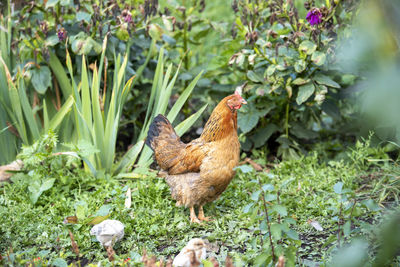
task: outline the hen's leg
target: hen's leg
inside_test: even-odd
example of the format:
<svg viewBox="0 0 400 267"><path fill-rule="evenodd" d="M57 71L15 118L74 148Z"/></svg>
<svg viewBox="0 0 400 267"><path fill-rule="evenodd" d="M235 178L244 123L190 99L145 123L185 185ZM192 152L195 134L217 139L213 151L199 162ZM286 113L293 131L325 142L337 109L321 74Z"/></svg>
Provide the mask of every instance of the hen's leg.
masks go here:
<svg viewBox="0 0 400 267"><path fill-rule="evenodd" d="M193 223L191 222L196 223L201 223L201 222L197 217L195 213L194 207L192 205L190 208L190 222Z"/></svg>
<svg viewBox="0 0 400 267"><path fill-rule="evenodd" d="M205 217L204 215L203 206L199 206L199 213L198 218L203 221L211 221L210 217Z"/></svg>

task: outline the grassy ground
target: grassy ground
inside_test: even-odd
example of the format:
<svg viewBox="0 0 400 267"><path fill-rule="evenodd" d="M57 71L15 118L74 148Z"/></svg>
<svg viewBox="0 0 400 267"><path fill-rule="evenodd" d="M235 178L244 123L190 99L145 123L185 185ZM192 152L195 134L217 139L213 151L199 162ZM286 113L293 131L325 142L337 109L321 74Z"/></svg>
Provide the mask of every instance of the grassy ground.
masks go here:
<svg viewBox="0 0 400 267"><path fill-rule="evenodd" d="M0 246L1 264L18 265L30 263L61 266L80 260L81 264L102 262L109 265L106 252L90 233L89 216L108 216L121 221L125 226L125 236L115 247L117 264L122 266L128 257L130 263L140 263L143 248L160 258L174 257L191 237L207 238L211 244L209 253L222 263L228 254L232 257L236 266L261 265L271 260L272 246L277 256L285 254L288 266L295 265L313 266L317 263L330 261L333 254L353 236L364 236L367 240L373 238L370 224L378 222L383 214L398 206L399 184L400 171L397 164L386 160L375 164L364 159L377 157L378 151L371 155L371 150L361 145L356 152L349 153L349 162L335 161L325 163L319 160L316 155L307 157L301 160L266 165L261 154L254 160L264 168L257 173L249 164L242 165L228 188L218 200L205 206L205 213L216 220L202 225L189 224L189 210L175 206L165 182L159 178L128 180L116 180L106 176L95 179L84 172L73 162L61 157L51 157L43 160L26 174L16 174L10 183L3 183L0 188ZM53 177L55 181L50 189L43 191L34 205L32 198L35 191L32 185L39 180L42 184ZM130 208L124 208L125 194L129 187L132 191L132 204ZM79 248L79 257L71 251L70 230ZM65 224L63 219L76 214L80 220L78 224ZM312 225L318 223L324 230L318 231ZM272 237L272 245L269 239L269 231Z"/></svg>

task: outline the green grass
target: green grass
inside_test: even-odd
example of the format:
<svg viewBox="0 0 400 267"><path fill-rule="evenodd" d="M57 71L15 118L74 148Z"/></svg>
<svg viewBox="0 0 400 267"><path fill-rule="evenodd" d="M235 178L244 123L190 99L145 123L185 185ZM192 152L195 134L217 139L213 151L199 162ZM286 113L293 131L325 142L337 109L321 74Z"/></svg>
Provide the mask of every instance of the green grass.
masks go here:
<svg viewBox="0 0 400 267"><path fill-rule="evenodd" d="M265 187L271 225L274 230L272 234L276 254L284 253L289 267L293 264L300 265L312 262L329 262L338 245L337 234L338 219L343 229L345 222L351 220L351 229L340 241L341 245L349 242L352 236L374 237L370 229L389 208L398 207L398 197L400 171L396 163L385 161L379 163L344 161L321 162L314 154L299 161L289 161L276 164L268 171L256 172L246 165L238 170L234 179L219 199L205 206L205 213L216 220L202 225L189 224L189 210L177 206L170 196L169 189L164 180L160 178L117 180L107 176L94 178L79 168L80 162L63 156L44 156L42 151L25 159L29 173L15 175L10 183L3 183L0 188L0 255L4 258L0 263L19 265L35 262L43 265L76 262L79 258L71 251L71 242L68 231L72 232L80 250L80 262L108 263L106 252L89 232L92 226L87 224L64 224L63 220L68 216L76 215L83 218L103 212L110 214L110 218L120 220L125 226L125 237L115 245L116 260L121 266L126 258L131 258L131 262L139 262L143 248L159 258L174 257L193 236L206 238L219 249L209 253L222 263L228 254L234 259L236 266L263 265L267 258L265 254L270 248L259 191L260 185L273 185ZM34 180L57 179L52 187L42 193L35 204L31 202L29 187ZM128 187L132 189L132 206L128 209L124 207L125 194ZM308 224L309 219L318 221L325 231L317 231ZM339 195L334 188L343 181L343 191ZM266 163L261 154L254 160L262 165ZM279 191L279 201L273 197ZM350 208L355 199L356 208ZM360 149L356 153L369 153ZM288 224L290 229L279 226ZM41 161L33 160L41 155ZM340 202L343 206L340 214Z"/></svg>

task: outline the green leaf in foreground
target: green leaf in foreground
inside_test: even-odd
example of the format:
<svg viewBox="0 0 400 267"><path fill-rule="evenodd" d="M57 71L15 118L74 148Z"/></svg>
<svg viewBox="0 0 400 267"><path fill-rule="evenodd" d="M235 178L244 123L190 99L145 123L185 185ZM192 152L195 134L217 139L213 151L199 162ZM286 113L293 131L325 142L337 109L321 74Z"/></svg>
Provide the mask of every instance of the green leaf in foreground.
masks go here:
<svg viewBox="0 0 400 267"><path fill-rule="evenodd" d="M296 100L297 104L300 105L306 101L307 101L308 98L314 93L315 89L314 85L312 83L308 83L308 84L303 85L299 87L299 91Z"/></svg>
<svg viewBox="0 0 400 267"><path fill-rule="evenodd" d="M185 120L175 127L176 133L180 136L182 136L194 123L201 115L206 108L208 104L206 104L201 108L194 114L193 114Z"/></svg>
<svg viewBox="0 0 400 267"><path fill-rule="evenodd" d="M51 86L51 74L50 69L46 66L41 66L40 68L34 69L32 71L32 76L31 81L33 86L38 93L43 94L45 93L47 89Z"/></svg>
<svg viewBox="0 0 400 267"><path fill-rule="evenodd" d="M63 259L62 258L59 258L55 259L52 263L53 266L60 267L66 267L68 266L67 262Z"/></svg>
<svg viewBox="0 0 400 267"><path fill-rule="evenodd" d="M324 53L317 51L315 51L312 55L311 59L317 66L321 66L325 63L326 59L326 55Z"/></svg>
<svg viewBox="0 0 400 267"><path fill-rule="evenodd" d="M340 88L340 85L334 81L329 77L320 73L317 73L313 78L318 84L327 85L325 86L336 88Z"/></svg>
<svg viewBox="0 0 400 267"><path fill-rule="evenodd" d="M33 205L34 204L35 204L43 192L50 189L53 185L55 181L54 177L46 180L41 184L40 181L36 180L32 182L28 189L30 192L30 199Z"/></svg>
<svg viewBox="0 0 400 267"><path fill-rule="evenodd" d="M316 50L317 46L316 44L308 40L305 40L300 44L299 49L300 51L305 53L309 55L310 55Z"/></svg>
<svg viewBox="0 0 400 267"><path fill-rule="evenodd" d="M334 192L338 194L341 194L342 193L343 183L341 182L339 182L335 184L334 187Z"/></svg>

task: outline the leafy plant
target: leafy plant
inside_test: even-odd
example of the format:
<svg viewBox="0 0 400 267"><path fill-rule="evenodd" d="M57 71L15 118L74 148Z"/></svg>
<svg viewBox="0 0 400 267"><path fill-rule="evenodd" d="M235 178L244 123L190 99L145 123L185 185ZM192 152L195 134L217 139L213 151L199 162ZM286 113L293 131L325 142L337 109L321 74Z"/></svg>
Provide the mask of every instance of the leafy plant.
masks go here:
<svg viewBox="0 0 400 267"><path fill-rule="evenodd" d="M330 262L329 262L331 266L363 266L367 265L376 266L387 266L399 264L399 258L395 251L399 249L400 234L398 225L400 221L399 210L396 209L391 211L383 217L377 225L373 225L366 223L364 226L364 231L369 231L370 236L365 237L357 236L353 238L350 243L334 254Z"/></svg>
<svg viewBox="0 0 400 267"><path fill-rule="evenodd" d="M0 108L5 112L1 112L1 122L2 128L0 142L4 150L9 152L0 157L0 163L4 163L15 158L15 154L19 149L21 142L26 145L32 144L39 139L40 135L45 133L50 129L56 130L60 125L71 109L73 102L73 97L66 98L65 103L57 108L48 107L44 98L42 104L37 97L32 106L30 103L30 96L25 79L31 65L29 62L22 70L18 67L14 77L11 72L14 68L15 64L15 58L11 50L11 44L12 28L10 24L10 19L8 16L8 21L7 32L3 31L0 32L0 38L2 43L0 57L0 88L1 92L0 97Z"/></svg>
<svg viewBox="0 0 400 267"><path fill-rule="evenodd" d="M71 59L74 66L79 64L83 54L91 63L98 59L102 51L102 42L105 36L108 36L109 42L107 49L107 58L110 65L114 63L113 52L120 53L131 50L127 71L129 76L134 75L134 70L140 66L144 57L141 53L150 46L151 39L145 36L145 26L148 16L154 14L154 6L151 10L147 9L144 13L139 12L139 8L143 8L142 3L119 1L94 2L89 0L74 2L70 0L59 0L55 1L37 1L23 7L11 15L18 32L15 37L20 40L19 51L19 57L22 62L29 61L34 61L35 63L48 62L52 55L61 59L65 58L65 49L71 50ZM47 68L39 69L34 68L32 75L33 80L44 76L46 81L52 80ZM40 91L46 90L43 84L34 84L34 89Z"/></svg>
<svg viewBox="0 0 400 267"><path fill-rule="evenodd" d="M239 37L245 44L243 48L232 56L229 62L240 75L247 80L243 89L249 100L249 105L238 114L238 125L247 138L244 144L244 149L261 148L272 136L278 145L277 155L286 158L298 158L303 148L301 140L316 140L325 129L333 128L335 124L342 122L342 115L340 109L345 106L340 95L342 86L347 86L340 79L342 74L331 67L336 61L334 49L337 43L337 36L341 30L346 28L346 15L343 11L341 3L327 1L325 6L319 8L310 6L309 2L305 3L309 24L294 5L294 1L288 2L264 2L234 1L233 8L237 12L236 25Z"/></svg>
<svg viewBox="0 0 400 267"><path fill-rule="evenodd" d="M75 84L73 70L68 52L67 55L67 65L71 76L75 102L74 108L75 124L78 142L85 142L93 146L98 152L93 155L88 156L87 160L91 164L86 163L94 175L97 175L97 171L103 171L108 174L112 173L116 175L132 166L143 148L145 136L152 118L158 114L166 111L170 97L178 72L178 70L170 82L169 81L172 69L171 64L164 75L163 49L161 48L149 103L145 121L141 132L135 144L113 169L118 128L123 106L126 101L134 82L139 78L148 62L152 53L153 44L148 54L147 59L143 65L137 70L137 75L128 80L124 85L128 55L125 56L122 62L119 55L115 60L114 76L112 82L112 90L103 90L103 97L100 96L101 77L103 69L103 65L107 42L106 38L103 45L103 51L100 62L100 70L94 67L92 76L86 65L85 57L82 60L82 68L81 81L79 85ZM201 74L199 74L181 95L172 108L167 117L173 122L181 108L193 89ZM177 127L177 131L181 134L188 129L201 114L205 107L191 117L184 121ZM151 151L145 149L138 163L141 166L148 166L150 162ZM101 102L105 107L101 107Z"/></svg>
<svg viewBox="0 0 400 267"><path fill-rule="evenodd" d="M214 5L205 1L194 1L160 2L160 8L161 18L154 18L150 27L149 33L154 37L161 39L165 42L168 49L168 58L178 64L178 60L183 60L183 73L181 73L179 79L187 84L195 76L199 69L203 69L207 65L207 61L210 57L210 50L215 50L216 46L222 46L222 44L216 44L216 42L208 43L206 41L215 38L221 33L228 20L232 20L231 16L225 16L225 21L221 22L216 21L210 13L212 8L207 5ZM227 7L217 2L214 7L224 10ZM206 55L203 57L197 57L196 53Z"/></svg>
<svg viewBox="0 0 400 267"><path fill-rule="evenodd" d="M91 76L90 71L87 67L85 57L82 60L82 67L81 80L79 87L74 80L73 70L71 60L67 50L67 66L71 77L73 92L75 103L74 108L75 124L75 128L77 132L77 138L78 142L87 142L100 151L89 157L91 171L96 175L97 170L103 170L110 174L112 165L114 161L115 149L118 127L122 107L131 88L134 76L124 85L127 60L127 54L124 58L122 63L119 55L116 59L113 81L113 85L110 98L106 98L106 90L103 91L103 97L100 96L100 91L101 79L103 68L105 49L107 42L107 37L103 44L103 51L100 62L100 70L95 65ZM99 104L104 103L103 111ZM147 60L142 69L147 64Z"/></svg>
<svg viewBox="0 0 400 267"><path fill-rule="evenodd" d="M254 238L252 242L256 242L260 244L260 253L254 260L254 266L261 266L276 263L280 255L285 255L286 263L291 265L295 265L297 248L301 243L298 233L292 228L296 226L296 221L289 215L287 209L280 201L280 191L271 184L263 184L258 174L255 174L256 179L249 182L254 186L260 188L251 194L251 202L243 208L243 212L249 214L252 221L259 223L254 233ZM238 167L243 173L254 173L252 167L245 165ZM264 178L274 178L271 175Z"/></svg>
<svg viewBox="0 0 400 267"><path fill-rule="evenodd" d="M28 98L26 91L25 83L23 79L25 73L22 69L22 73L17 72L16 77L16 83L12 80L11 75L1 56L0 57L0 63L3 63L3 68L6 74L8 84L6 88L8 92L10 101L8 105L3 101L3 106L7 112L11 120L11 125L15 125L15 127L24 144L32 144L34 140L38 140L41 133L46 132L50 129L56 130L70 110L73 103L73 98L69 97L65 103L57 110L51 114L48 109L45 100L43 100L42 115L43 121L39 118L37 108L35 107L31 107Z"/></svg>
<svg viewBox="0 0 400 267"><path fill-rule="evenodd" d="M344 188L343 182L337 182L333 187L334 195L336 195L327 202L332 205L330 209L332 212L332 220L336 222L336 226L332 230L334 229L336 233L330 236L325 242L324 247L332 244L332 242L336 242L337 246L332 246L328 251L336 248L340 248L350 236L352 233L356 233L358 230L354 225L356 222L355 217L359 217L363 213L361 208L365 208L371 213L380 211L381 209L377 203L373 199L369 198L363 200L356 198L355 192L348 188Z"/></svg>
<svg viewBox="0 0 400 267"><path fill-rule="evenodd" d="M73 104L73 88L69 79L65 64L66 55L65 50L71 51L70 59L73 71L80 74L82 63L82 54L86 57L88 67L100 60L102 49L102 41L107 35L108 43L103 65L114 66L115 54L129 51L125 71L130 76L136 75L135 83L141 84L142 72L147 76L151 76L153 72L152 68L139 68L150 60L142 53L150 47L151 40L146 34L143 16L149 16L136 11L140 8L138 3L130 3L124 6L121 2L107 1L98 4L91 1L81 1L77 3L66 1L37 1L11 10L10 1L6 1L8 9L7 17L2 16L1 45L2 54L9 76L3 70L4 64L0 64L2 109L0 121L1 133L0 144L10 153L0 156L0 162L4 163L13 160L22 143L17 139L22 138L23 144L31 144L50 128L60 127L59 138L64 142L73 142L75 137L73 124L74 118L67 114ZM112 87L109 77L113 77L113 73L105 73L102 81L107 86ZM7 90L13 88L10 77L18 90ZM14 96L10 100L8 91ZM26 117L26 125L21 124ZM16 105L15 101L22 102ZM105 67L105 72L110 68ZM19 97L15 96L18 91ZM2 159L7 156L7 160Z"/></svg>
<svg viewBox="0 0 400 267"><path fill-rule="evenodd" d="M28 184L29 197L32 204L36 204L40 196L46 191L52 188L56 180L57 175L54 173L53 168L59 163L54 152L58 142L57 137L51 129L33 144L29 146L23 146L21 153L17 157L22 160L24 164L24 170L29 170L28 174L29 178Z"/></svg>

